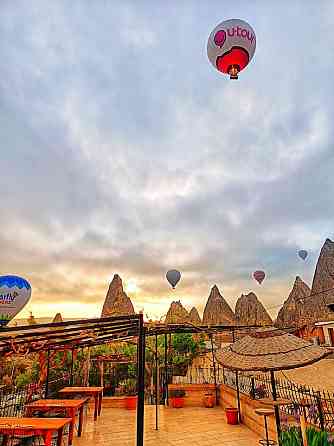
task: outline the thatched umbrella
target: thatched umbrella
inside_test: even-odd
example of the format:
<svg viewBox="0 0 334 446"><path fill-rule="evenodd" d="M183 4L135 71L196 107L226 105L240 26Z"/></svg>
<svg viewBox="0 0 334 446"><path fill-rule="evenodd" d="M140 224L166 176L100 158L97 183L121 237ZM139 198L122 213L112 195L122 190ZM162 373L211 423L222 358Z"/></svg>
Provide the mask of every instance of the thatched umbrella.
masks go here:
<svg viewBox="0 0 334 446"><path fill-rule="evenodd" d="M293 369L312 364L329 355L331 351L325 348L317 346L309 342L299 338L282 330L271 328L264 328L253 332L240 339L234 343L216 352L216 358L219 363L225 367L235 371L257 371L270 372L271 378L272 392L273 400L277 399L274 371ZM280 433L279 407L275 405L275 414L278 437Z"/></svg>

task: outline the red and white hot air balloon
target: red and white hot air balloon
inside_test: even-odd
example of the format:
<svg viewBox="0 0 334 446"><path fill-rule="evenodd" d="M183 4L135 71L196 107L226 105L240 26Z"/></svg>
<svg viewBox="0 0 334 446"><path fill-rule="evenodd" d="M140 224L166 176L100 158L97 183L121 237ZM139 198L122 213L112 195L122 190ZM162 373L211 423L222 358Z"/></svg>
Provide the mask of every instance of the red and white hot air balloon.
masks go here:
<svg viewBox="0 0 334 446"><path fill-rule="evenodd" d="M252 27L245 21L238 19L231 19L220 23L211 33L208 40L207 49L208 57L213 66L221 72L230 75L230 79L238 79L238 73L244 69L249 63L253 57L256 46L256 36Z"/></svg>
<svg viewBox="0 0 334 446"><path fill-rule="evenodd" d="M253 273L253 274L254 279L260 284L262 283L265 277L265 272L261 270L258 270Z"/></svg>

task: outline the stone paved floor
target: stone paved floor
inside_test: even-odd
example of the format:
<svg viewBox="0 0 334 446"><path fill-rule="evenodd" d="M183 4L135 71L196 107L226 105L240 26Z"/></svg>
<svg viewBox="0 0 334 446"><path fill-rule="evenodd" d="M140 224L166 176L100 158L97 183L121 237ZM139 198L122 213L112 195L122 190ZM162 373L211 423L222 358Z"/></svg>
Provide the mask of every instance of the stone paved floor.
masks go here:
<svg viewBox="0 0 334 446"><path fill-rule="evenodd" d="M145 406L145 429L144 446L217 446L253 446L258 445L259 437L243 425L235 426L227 425L224 412L221 408L208 409L202 408L191 408L175 409L160 407L159 412L160 425L158 431L155 430L155 406ZM75 437L73 446L135 446L135 433L136 411L129 411L124 409L104 408L100 418L96 423L93 420L91 411L87 417L84 432L81 438Z"/></svg>

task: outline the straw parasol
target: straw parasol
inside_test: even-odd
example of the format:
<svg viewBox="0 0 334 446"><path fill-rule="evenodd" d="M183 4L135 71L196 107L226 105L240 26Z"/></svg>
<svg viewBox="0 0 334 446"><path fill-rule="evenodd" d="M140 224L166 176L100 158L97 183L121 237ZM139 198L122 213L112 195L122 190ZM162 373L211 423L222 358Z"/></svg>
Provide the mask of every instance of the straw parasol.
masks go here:
<svg viewBox="0 0 334 446"><path fill-rule="evenodd" d="M265 372L292 369L305 366L316 362L329 355L331 351L325 348L318 346L279 329L265 328L251 333L225 348L216 353L216 360L225 367L233 370L244 371L261 371Z"/></svg>
<svg viewBox="0 0 334 446"><path fill-rule="evenodd" d="M225 367L237 371L257 371L270 372L272 389L273 400L277 399L276 387L274 375L274 371L292 369L305 366L316 362L332 353L330 350L313 344L288 333L283 330L272 328L262 328L249 334L230 345L216 352L215 355L218 362ZM275 413L278 436L280 432L279 409L275 405Z"/></svg>

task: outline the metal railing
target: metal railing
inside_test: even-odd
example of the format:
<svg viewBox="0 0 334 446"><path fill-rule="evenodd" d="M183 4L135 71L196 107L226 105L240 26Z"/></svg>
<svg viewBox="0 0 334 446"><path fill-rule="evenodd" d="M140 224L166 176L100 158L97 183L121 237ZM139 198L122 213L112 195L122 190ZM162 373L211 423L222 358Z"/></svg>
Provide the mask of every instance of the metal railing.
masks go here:
<svg viewBox="0 0 334 446"><path fill-rule="evenodd" d="M299 385L288 379L275 378L276 388L278 398L283 398L291 401L290 405L280 406L281 418L282 423L287 422L289 417L294 417L298 423L302 410L305 411L307 422L329 432L334 431L334 394L325 390L318 390L306 385ZM238 377L239 391L253 399L272 398L272 393L270 376L266 374L253 375L239 372ZM179 376L173 377L173 383L178 384L214 384L214 371L213 367L209 368L199 367L190 367L186 376ZM220 367L216 367L216 380L217 384L224 384L236 389L237 383L235 372Z"/></svg>

